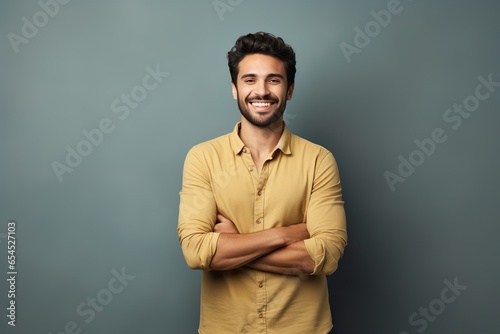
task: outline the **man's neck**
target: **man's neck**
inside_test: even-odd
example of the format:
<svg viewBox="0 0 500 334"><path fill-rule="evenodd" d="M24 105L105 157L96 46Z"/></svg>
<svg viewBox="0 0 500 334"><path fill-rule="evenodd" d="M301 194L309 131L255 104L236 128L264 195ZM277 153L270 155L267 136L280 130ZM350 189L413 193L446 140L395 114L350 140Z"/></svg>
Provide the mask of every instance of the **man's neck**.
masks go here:
<svg viewBox="0 0 500 334"><path fill-rule="evenodd" d="M242 117L241 122L241 126L239 135L246 147L250 149L253 157L261 159L265 158L277 145L284 129L284 123L282 118L281 118L269 126L265 127L259 127L252 124Z"/></svg>

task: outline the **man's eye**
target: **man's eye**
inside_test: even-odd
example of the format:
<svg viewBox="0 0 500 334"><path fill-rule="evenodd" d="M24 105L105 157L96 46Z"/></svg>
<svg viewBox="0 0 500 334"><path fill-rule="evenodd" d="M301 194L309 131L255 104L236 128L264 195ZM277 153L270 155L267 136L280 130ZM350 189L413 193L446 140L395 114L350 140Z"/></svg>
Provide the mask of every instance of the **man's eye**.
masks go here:
<svg viewBox="0 0 500 334"><path fill-rule="evenodd" d="M270 83L276 84L280 83L280 80L278 79L272 79L271 78Z"/></svg>
<svg viewBox="0 0 500 334"><path fill-rule="evenodd" d="M254 83L256 81L252 79L246 79L244 82L248 84L250 83Z"/></svg>

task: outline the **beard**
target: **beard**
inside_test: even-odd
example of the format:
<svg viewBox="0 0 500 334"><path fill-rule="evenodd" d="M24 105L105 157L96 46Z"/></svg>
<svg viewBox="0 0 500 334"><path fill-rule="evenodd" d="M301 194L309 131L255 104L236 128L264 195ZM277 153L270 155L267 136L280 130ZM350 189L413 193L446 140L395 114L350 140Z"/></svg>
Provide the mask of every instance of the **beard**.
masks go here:
<svg viewBox="0 0 500 334"><path fill-rule="evenodd" d="M266 117L258 116L253 116L248 108L248 100L255 100L258 98L247 98L242 101L238 93L237 99L238 103L238 107L242 116L249 122L253 125L261 128L270 126L280 119L283 115L286 108L286 101L282 104L278 105L272 114ZM272 101L277 105L279 100L269 95L259 98L263 100Z"/></svg>

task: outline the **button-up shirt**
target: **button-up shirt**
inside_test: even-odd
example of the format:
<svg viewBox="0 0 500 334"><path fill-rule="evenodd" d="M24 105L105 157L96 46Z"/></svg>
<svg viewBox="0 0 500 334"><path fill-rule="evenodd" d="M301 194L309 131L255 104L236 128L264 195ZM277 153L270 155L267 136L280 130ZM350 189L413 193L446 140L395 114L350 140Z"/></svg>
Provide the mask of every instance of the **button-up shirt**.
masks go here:
<svg viewBox="0 0 500 334"><path fill-rule="evenodd" d="M183 253L189 267L202 270L201 305L199 333L205 334L246 333L282 333L319 334L328 333L332 327L326 275L335 272L347 242L346 221L337 164L331 152L320 146L291 133L286 126L277 145L264 162L261 171L257 170L249 150L239 137L239 122L231 133L195 146L188 152L184 166L179 212L178 233ZM304 241L306 249L315 264L312 275L294 276L260 271L244 266L234 270L220 271L211 270L210 263L217 249L219 233L213 232L218 212L233 222L240 233L249 233L282 226L305 222L310 236Z"/></svg>

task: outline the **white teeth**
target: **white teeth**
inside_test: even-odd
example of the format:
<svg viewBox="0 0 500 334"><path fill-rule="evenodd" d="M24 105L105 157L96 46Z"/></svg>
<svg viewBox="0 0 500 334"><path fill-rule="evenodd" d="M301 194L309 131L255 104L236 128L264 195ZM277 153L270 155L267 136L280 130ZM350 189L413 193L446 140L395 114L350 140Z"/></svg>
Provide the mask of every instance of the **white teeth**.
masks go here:
<svg viewBox="0 0 500 334"><path fill-rule="evenodd" d="M271 103L254 102L253 102L252 105L256 107L267 107L271 105Z"/></svg>

